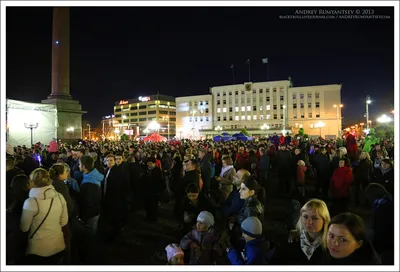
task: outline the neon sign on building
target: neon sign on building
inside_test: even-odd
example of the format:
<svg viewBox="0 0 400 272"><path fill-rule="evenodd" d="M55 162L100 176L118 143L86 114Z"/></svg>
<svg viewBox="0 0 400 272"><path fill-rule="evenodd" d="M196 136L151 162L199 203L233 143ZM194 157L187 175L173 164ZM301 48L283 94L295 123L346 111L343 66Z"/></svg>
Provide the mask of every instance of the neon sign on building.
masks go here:
<svg viewBox="0 0 400 272"><path fill-rule="evenodd" d="M138 99L142 102L146 102L151 100L151 98L147 96L148 97L144 97L140 96Z"/></svg>
<svg viewBox="0 0 400 272"><path fill-rule="evenodd" d="M126 100L120 100L119 105L124 105L130 103Z"/></svg>

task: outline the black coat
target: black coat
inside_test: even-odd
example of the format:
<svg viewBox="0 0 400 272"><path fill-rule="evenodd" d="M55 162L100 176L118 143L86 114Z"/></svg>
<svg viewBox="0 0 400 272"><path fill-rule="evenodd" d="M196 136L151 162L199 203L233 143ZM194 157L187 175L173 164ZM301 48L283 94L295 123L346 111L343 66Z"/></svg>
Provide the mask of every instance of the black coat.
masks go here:
<svg viewBox="0 0 400 272"><path fill-rule="evenodd" d="M147 171L144 177L143 182L143 188L145 192L144 196L150 194L157 194L161 193L164 189L164 182L163 182L161 169L159 167L155 167L152 169Z"/></svg>
<svg viewBox="0 0 400 272"><path fill-rule="evenodd" d="M197 222L197 217L201 211L207 211L213 214L214 218L215 216L215 209L214 207L208 198L206 198L203 194L199 194L199 201L197 206L194 206L187 197L184 197L184 199L182 205L182 210L181 214L183 215L185 211L186 212L194 218L192 223L190 224L192 225Z"/></svg>
<svg viewBox="0 0 400 272"><path fill-rule="evenodd" d="M260 220L264 227L264 206L261 202L256 199L252 197L250 197L250 198L246 200L243 208L239 211L237 223L240 226L243 221L249 217L255 216L256 217Z"/></svg>
<svg viewBox="0 0 400 272"><path fill-rule="evenodd" d="M69 192L69 188L68 187L64 182L65 181L58 180L54 180L52 184L57 192L63 195L64 198L66 202L67 206L68 213L69 217L71 217L75 209L73 200Z"/></svg>
<svg viewBox="0 0 400 272"><path fill-rule="evenodd" d="M330 255L329 251L325 252L324 253L319 264L324 265L381 265L381 260L369 240L363 242L363 245L349 256L345 258L339 259L335 259Z"/></svg>
<svg viewBox="0 0 400 272"><path fill-rule="evenodd" d="M188 171L186 172L184 178L183 176L181 192L183 193L186 189L187 185L188 185L191 183L193 183L199 186L199 174L197 170L191 170L193 171Z"/></svg>
<svg viewBox="0 0 400 272"><path fill-rule="evenodd" d="M105 211L110 214L121 214L124 208L127 204L127 195L129 191L129 178L126 173L124 168L116 165L112 167L110 172L107 178L106 192L104 194L104 181L103 184L103 206ZM105 178L109 169L107 168L105 172Z"/></svg>
<svg viewBox="0 0 400 272"><path fill-rule="evenodd" d="M319 263L323 255L323 250L321 246L316 248L310 260L305 255L301 248L300 241L295 241L292 243L284 243L278 247L272 259L271 264L276 265L314 265Z"/></svg>
<svg viewBox="0 0 400 272"><path fill-rule="evenodd" d="M382 175L378 178L378 182L385 187L388 192L393 196L394 194L394 170L392 169L391 168L388 172Z"/></svg>
<svg viewBox="0 0 400 272"><path fill-rule="evenodd" d="M313 167L316 169L319 181L320 180L329 180L333 174L331 165L328 156L321 154L323 153L319 153L315 155L313 159Z"/></svg>
<svg viewBox="0 0 400 272"><path fill-rule="evenodd" d="M368 161L364 159L365 160L361 160L355 168L354 166L354 182L357 184L361 184L364 186L365 186L370 183L372 176L373 167L372 162L370 163L366 162Z"/></svg>
<svg viewBox="0 0 400 272"><path fill-rule="evenodd" d="M292 156L290 152L291 151L285 150L286 151L280 150L278 150L276 154L276 161L277 167L279 171L289 171L290 173L290 167L292 160Z"/></svg>

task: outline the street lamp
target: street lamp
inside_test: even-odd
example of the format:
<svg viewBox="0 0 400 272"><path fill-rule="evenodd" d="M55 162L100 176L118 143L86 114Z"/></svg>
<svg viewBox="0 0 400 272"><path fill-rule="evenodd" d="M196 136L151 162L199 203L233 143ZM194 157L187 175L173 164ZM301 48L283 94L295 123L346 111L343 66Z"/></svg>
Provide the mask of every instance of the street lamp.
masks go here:
<svg viewBox="0 0 400 272"><path fill-rule="evenodd" d="M367 129L369 129L369 110L368 105L371 104L371 100L369 95L367 95L366 100L366 117Z"/></svg>
<svg viewBox="0 0 400 272"><path fill-rule="evenodd" d="M31 131L31 146L33 146L33 130L38 128L38 123L34 124L32 123L26 124L28 123L24 123L25 128L30 129Z"/></svg>
<svg viewBox="0 0 400 272"><path fill-rule="evenodd" d="M219 124L216 128L215 126L215 131L221 131L222 129L222 128Z"/></svg>
<svg viewBox="0 0 400 272"><path fill-rule="evenodd" d="M160 124L155 121L153 121L149 124L148 129L153 130L157 130L157 132L160 128Z"/></svg>
<svg viewBox="0 0 400 272"><path fill-rule="evenodd" d="M264 124L259 128L264 131L270 129L270 126L266 124Z"/></svg>
<svg viewBox="0 0 400 272"><path fill-rule="evenodd" d="M74 127L70 127L66 129L68 133L69 131L71 137L71 135L72 135L74 131Z"/></svg>
<svg viewBox="0 0 400 272"><path fill-rule="evenodd" d="M147 126L143 131L146 135L147 136L150 131Z"/></svg>
<svg viewBox="0 0 400 272"><path fill-rule="evenodd" d="M339 104L339 105L334 104L333 107L336 108L336 115L338 127L338 137L340 137L341 133L341 122L339 122L339 108L340 110L343 106L343 104ZM341 111L340 112L341 114Z"/></svg>

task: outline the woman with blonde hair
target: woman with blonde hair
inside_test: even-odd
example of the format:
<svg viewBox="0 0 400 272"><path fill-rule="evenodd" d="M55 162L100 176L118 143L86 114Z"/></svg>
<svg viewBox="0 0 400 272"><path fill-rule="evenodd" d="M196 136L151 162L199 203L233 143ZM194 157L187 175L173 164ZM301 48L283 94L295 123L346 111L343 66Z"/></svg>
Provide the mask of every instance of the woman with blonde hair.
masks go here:
<svg viewBox="0 0 400 272"><path fill-rule="evenodd" d="M20 226L21 232L28 232L28 247L26 253L26 264L37 264L39 265L48 264L52 265L61 264L64 251L66 246L62 229L68 222L68 211L66 202L63 196L54 189L48 171L42 168L36 168L30 175L30 183L31 189L29 193L29 198L24 202Z"/></svg>
<svg viewBox="0 0 400 272"><path fill-rule="evenodd" d="M327 250L327 245L326 238L328 230L328 225L330 221L330 216L328 208L324 201L317 199L311 199L300 209L300 216L296 225L296 229L292 231L289 236L288 243L283 245L277 249L272 261L272 264L308 265L317 264L323 256L323 252Z"/></svg>

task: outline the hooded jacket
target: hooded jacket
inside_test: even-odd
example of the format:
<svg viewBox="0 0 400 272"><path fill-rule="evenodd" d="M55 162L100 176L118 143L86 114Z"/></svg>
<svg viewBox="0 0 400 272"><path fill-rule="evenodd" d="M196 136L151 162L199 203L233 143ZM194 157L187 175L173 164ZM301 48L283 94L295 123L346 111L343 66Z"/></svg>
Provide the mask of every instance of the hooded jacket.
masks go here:
<svg viewBox="0 0 400 272"><path fill-rule="evenodd" d="M64 236L61 228L68 223L68 212L66 202L63 196L55 190L53 186L49 185L41 188L32 188L29 193L29 198L24 202L20 225L21 232L29 232L28 245L26 254L32 254L44 257L48 257L56 254L64 250L65 248ZM53 203L48 216L39 229L38 228L48 212L53 199ZM38 229L34 236L31 238L29 237Z"/></svg>
<svg viewBox="0 0 400 272"><path fill-rule="evenodd" d="M99 215L101 211L101 198L102 194L101 189L101 183L104 178L104 175L100 173L96 168L87 174L83 174L83 179L81 185L79 202L80 216L83 221L85 221L89 218Z"/></svg>

